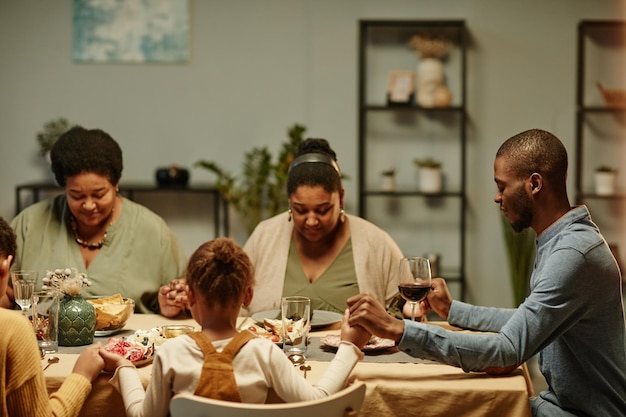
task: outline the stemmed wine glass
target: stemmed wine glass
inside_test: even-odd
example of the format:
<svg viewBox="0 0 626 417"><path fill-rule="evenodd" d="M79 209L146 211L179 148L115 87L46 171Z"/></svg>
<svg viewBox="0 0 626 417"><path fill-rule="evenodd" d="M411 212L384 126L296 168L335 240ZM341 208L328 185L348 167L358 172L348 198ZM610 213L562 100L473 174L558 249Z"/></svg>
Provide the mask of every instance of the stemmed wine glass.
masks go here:
<svg viewBox="0 0 626 417"><path fill-rule="evenodd" d="M11 273L13 286L14 296L16 302L21 308L23 314L28 318L28 311L31 306L33 293L35 289L38 273L37 271L15 271Z"/></svg>
<svg viewBox="0 0 626 417"><path fill-rule="evenodd" d="M431 271L429 259L421 257L408 256L401 259L398 272L399 274L399 284L398 288L401 295L411 306L411 320L415 322L415 307L417 303L425 298L430 290L431 286Z"/></svg>

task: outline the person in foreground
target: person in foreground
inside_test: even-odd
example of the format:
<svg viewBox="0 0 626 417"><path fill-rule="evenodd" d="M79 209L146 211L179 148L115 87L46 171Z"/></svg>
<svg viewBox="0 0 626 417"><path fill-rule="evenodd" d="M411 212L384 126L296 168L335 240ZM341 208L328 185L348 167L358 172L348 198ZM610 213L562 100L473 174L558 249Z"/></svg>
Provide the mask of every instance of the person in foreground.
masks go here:
<svg viewBox="0 0 626 417"><path fill-rule="evenodd" d="M140 312L158 312L169 317L177 315L185 307L186 295L180 278L184 272L186 256L180 244L163 219L151 211L119 194L119 182L123 167L122 152L116 141L104 131L77 126L61 135L51 151L51 166L57 182L64 190L64 194L32 205L17 215L11 223L17 235L18 249L13 269L36 270L43 276L47 270L70 267L86 273L92 283L85 291L85 295L106 296L119 293L134 300ZM11 290L1 304L5 307L12 307L13 295Z"/></svg>
<svg viewBox="0 0 626 417"><path fill-rule="evenodd" d="M432 289L422 307L423 311L433 310L454 326L493 333L473 334L443 330L440 326L396 320L388 316L374 298L366 294L349 299L351 325L360 325L376 335L394 339L400 349L414 356L430 359L461 367L466 371L501 371L515 368L538 352L540 368L548 384L548 389L530 400L533 416L626 416L626 336L620 272L608 246L585 206L571 207L566 193L567 152L560 140L546 131L534 129L520 133L505 141L496 154L494 168L497 191L494 199L516 232L531 227L536 233L536 258L530 284L530 294L517 309L490 308L474 306L452 299L443 279L433 280Z"/></svg>
<svg viewBox="0 0 626 417"><path fill-rule="evenodd" d="M302 401L324 397L345 387L349 374L362 355L361 349L372 335L359 327L349 327L344 319L341 331L342 341L332 362L315 387L310 385L276 344L245 329L240 334L235 327L241 305L247 306L253 298L253 268L246 253L229 238L219 238L202 244L190 258L186 274L189 308L193 317L202 327L202 331L167 340L157 351L154 360L151 380L145 392L138 374L131 362L102 348L101 353L106 363L105 370L116 370L111 382L123 396L127 416L167 416L171 398L178 393L193 393L211 398L249 403L264 403L270 387L286 402ZM219 352L229 351L232 356L233 371L217 375L210 371L215 363L212 347Z"/></svg>
<svg viewBox="0 0 626 417"><path fill-rule="evenodd" d="M7 309L0 309L0 379L0 416L77 416L91 389L91 384L104 367L104 362L99 353L100 344L90 346L84 349L78 358L72 372L65 380L59 389L49 397L41 364L40 352L37 344L32 325L21 313ZM4 295L7 288L10 274L10 267L16 253L16 237L10 226L4 219L0 217L0 295Z"/></svg>
<svg viewBox="0 0 626 417"><path fill-rule="evenodd" d="M259 223L244 246L255 268L257 285L256 290L257 295L243 314L252 314L261 311L280 308L281 296L295 295L308 296L311 300L311 308L343 313L346 299L361 292L367 291L374 295L378 301L388 306L398 293L397 266L403 255L400 249L388 234L367 220L344 213L344 190L335 153L326 140L309 138L300 143L296 157L288 169L287 189L289 210Z"/></svg>

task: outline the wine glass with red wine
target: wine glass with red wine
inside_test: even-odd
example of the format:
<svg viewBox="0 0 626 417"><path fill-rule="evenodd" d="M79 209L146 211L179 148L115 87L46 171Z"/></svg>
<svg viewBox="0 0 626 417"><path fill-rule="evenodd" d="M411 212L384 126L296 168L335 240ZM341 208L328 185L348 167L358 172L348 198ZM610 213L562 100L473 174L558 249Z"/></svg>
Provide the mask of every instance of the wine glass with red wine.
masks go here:
<svg viewBox="0 0 626 417"><path fill-rule="evenodd" d="M399 284L398 288L401 295L411 306L411 320L415 321L415 307L417 303L425 298L430 290L431 286L431 271L429 259L421 257L413 257L409 256L401 259L399 267Z"/></svg>

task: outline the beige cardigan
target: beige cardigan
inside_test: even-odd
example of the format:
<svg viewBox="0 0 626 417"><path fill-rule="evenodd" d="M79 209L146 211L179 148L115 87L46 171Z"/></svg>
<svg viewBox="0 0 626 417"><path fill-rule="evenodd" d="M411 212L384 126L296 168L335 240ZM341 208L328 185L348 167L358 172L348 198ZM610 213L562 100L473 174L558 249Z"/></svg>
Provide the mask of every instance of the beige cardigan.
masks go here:
<svg viewBox="0 0 626 417"><path fill-rule="evenodd" d="M287 261L294 223L288 221L287 211L264 221L257 226L244 246L245 250L255 267L256 283L254 297L248 309L242 309L241 315L249 315L260 311L279 309L284 284ZM357 216L346 215L350 227L356 276L360 292L369 292L386 307L398 292L396 274L397 266L403 254L397 245L387 233L373 224Z"/></svg>

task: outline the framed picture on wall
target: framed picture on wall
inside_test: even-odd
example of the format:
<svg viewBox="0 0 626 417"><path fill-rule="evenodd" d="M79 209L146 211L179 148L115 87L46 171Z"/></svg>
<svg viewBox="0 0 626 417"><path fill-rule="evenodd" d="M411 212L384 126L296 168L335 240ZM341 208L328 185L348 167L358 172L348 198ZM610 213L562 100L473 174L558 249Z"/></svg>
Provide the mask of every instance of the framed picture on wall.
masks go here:
<svg viewBox="0 0 626 417"><path fill-rule="evenodd" d="M189 35L190 31L189 0L106 1L84 0L73 0L73 33L72 56L74 62L99 63L183 63L189 61Z"/></svg>

